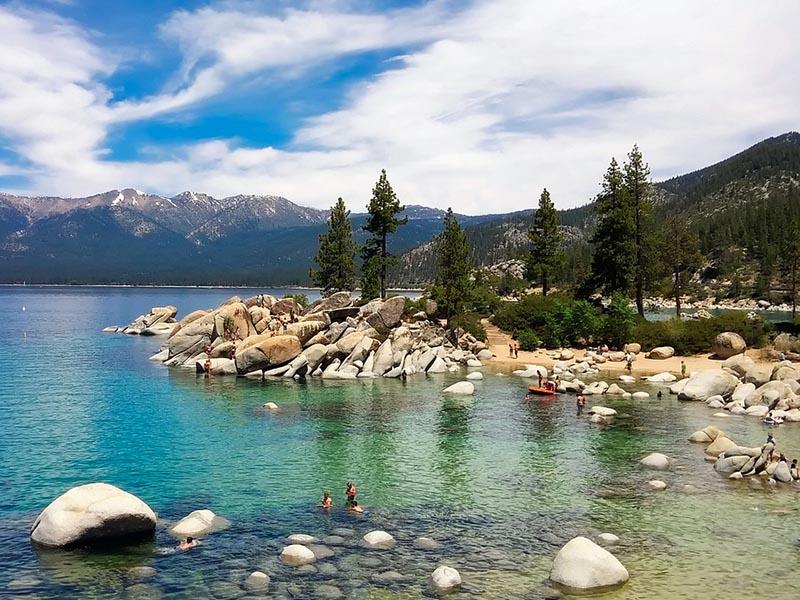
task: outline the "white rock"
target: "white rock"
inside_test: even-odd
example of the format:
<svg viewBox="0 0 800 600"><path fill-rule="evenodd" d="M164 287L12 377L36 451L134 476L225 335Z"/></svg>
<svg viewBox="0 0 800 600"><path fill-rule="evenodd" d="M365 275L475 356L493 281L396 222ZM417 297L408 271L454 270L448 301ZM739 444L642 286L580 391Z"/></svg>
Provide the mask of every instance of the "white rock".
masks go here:
<svg viewBox="0 0 800 600"><path fill-rule="evenodd" d="M566 587L579 590L587 590L615 586L623 583L629 579L628 570L608 551L583 536L572 539L559 551L554 561L550 576L551 580Z"/></svg>
<svg viewBox="0 0 800 600"><path fill-rule="evenodd" d="M724 397L729 397L740 382L735 376L720 369L703 371L693 374L678 395L680 400L689 400L704 401L710 397L716 395L720 395Z"/></svg>
<svg viewBox="0 0 800 600"><path fill-rule="evenodd" d="M620 375L618 379L624 383L633 383L636 381L635 377L628 375Z"/></svg>
<svg viewBox="0 0 800 600"><path fill-rule="evenodd" d="M268 402L264 404L264 408L271 411L275 411L279 410L279 406L276 403L272 402Z"/></svg>
<svg viewBox="0 0 800 600"><path fill-rule="evenodd" d="M292 534L287 537L287 541L291 544L297 544L304 545L315 544L319 542L318 538L310 535L304 534Z"/></svg>
<svg viewBox="0 0 800 600"><path fill-rule="evenodd" d="M649 483L648 484L653 490L660 491L664 490L667 486L666 483L660 480L651 480L647 482Z"/></svg>
<svg viewBox="0 0 800 600"><path fill-rule="evenodd" d="M669 383L677 381L677 377L671 373L667 372L663 372L658 374L650 376L645 378L646 381L656 383Z"/></svg>
<svg viewBox="0 0 800 600"><path fill-rule="evenodd" d="M364 535L362 539L365 544L368 548L381 549L389 548L395 544L395 538L390 534L381 530L374 530Z"/></svg>
<svg viewBox="0 0 800 600"><path fill-rule="evenodd" d="M602 533L597 536L599 540L608 545L616 545L619 541L619 537L611 533Z"/></svg>
<svg viewBox="0 0 800 600"><path fill-rule="evenodd" d="M477 372L472 372L467 375L466 378L468 380L483 380L483 375L481 372L475 371Z"/></svg>
<svg viewBox="0 0 800 600"><path fill-rule="evenodd" d="M170 528L170 530L175 536L184 537L190 536L197 537L212 531L226 527L229 523L224 519L220 517L210 510L204 509L202 510L196 510L192 512Z"/></svg>
<svg viewBox="0 0 800 600"><path fill-rule="evenodd" d="M245 581L245 588L252 591L257 590L265 590L269 587L270 581L270 577L265 573L259 571L255 571L249 575Z"/></svg>
<svg viewBox="0 0 800 600"><path fill-rule="evenodd" d="M649 392L639 391L637 392L632 393L632 398L635 399L649 399L650 397Z"/></svg>
<svg viewBox="0 0 800 600"><path fill-rule="evenodd" d="M640 464L649 469L658 470L669 470L671 466L671 462L668 456L661 453L652 453L640 460Z"/></svg>
<svg viewBox="0 0 800 600"><path fill-rule="evenodd" d="M451 567L442 565L436 568L431 575L431 582L434 589L438 592L442 593L451 591L459 587L462 582L461 577L458 571Z"/></svg>
<svg viewBox="0 0 800 600"><path fill-rule="evenodd" d="M467 381L463 381L454 384L444 389L443 393L459 394L464 395L470 395L474 394L474 386L471 382Z"/></svg>
<svg viewBox="0 0 800 600"><path fill-rule="evenodd" d="M590 410L590 414L594 414L599 415L603 417L612 417L618 415L617 411L611 408L600 406L592 406Z"/></svg>
<svg viewBox="0 0 800 600"><path fill-rule="evenodd" d="M297 566L309 564L315 562L316 558L313 552L306 546L299 544L292 544L284 547L280 555L281 560L285 563L292 566Z"/></svg>
<svg viewBox="0 0 800 600"><path fill-rule="evenodd" d="M156 525L156 515L147 504L135 496L112 485L104 483L93 483L75 487L58 497L39 515L31 529L31 538L33 542L46 546L57 547L80 543L114 539L131 535L153 533Z"/></svg>
<svg viewBox="0 0 800 600"><path fill-rule="evenodd" d="M481 367L483 366L481 362L479 360L475 359L468 359L466 363L467 368L468 367L475 368Z"/></svg>

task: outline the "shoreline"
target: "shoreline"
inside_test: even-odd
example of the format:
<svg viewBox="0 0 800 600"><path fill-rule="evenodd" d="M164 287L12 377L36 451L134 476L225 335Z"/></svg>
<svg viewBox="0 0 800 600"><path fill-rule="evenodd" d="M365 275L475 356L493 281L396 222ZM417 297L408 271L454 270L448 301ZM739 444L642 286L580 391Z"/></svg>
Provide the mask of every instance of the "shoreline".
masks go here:
<svg viewBox="0 0 800 600"><path fill-rule="evenodd" d="M681 360L685 362L688 376L693 372L716 369L721 369L724 361L713 357L712 353L688 356L676 355L667 359L646 359L643 352L637 355L632 365L631 375L653 375L664 372L671 372L680 378L681 368ZM519 356L515 359L508 356L508 347L495 344L488 347L496 355L488 364L497 368L510 367L517 369L523 368L527 364L541 365L550 371L558 359L550 358L549 351L540 349L535 351L519 351ZM625 361L615 362L608 361L596 366L602 372L608 372L626 374ZM774 362L761 357L761 349L748 349L745 354L755 362L757 366L773 365ZM586 354L586 350L574 350L574 360L579 363Z"/></svg>

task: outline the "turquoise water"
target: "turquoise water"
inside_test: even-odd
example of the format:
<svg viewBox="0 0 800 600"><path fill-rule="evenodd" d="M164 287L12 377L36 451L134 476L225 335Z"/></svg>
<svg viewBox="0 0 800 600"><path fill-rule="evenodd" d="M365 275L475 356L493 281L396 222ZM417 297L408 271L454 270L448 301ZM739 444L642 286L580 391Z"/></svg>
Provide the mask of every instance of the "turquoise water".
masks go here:
<svg viewBox="0 0 800 600"><path fill-rule="evenodd" d="M256 568L271 573L273 597L316 598L321 584L332 584L350 597L418 597L429 593L424 579L440 563L456 566L466 581L462 597L535 598L559 595L547 582L548 569L558 548L571 537L611 531L623 539L614 551L631 572L631 582L603 598L698 598L713 592L738 598L757 593L790 599L800 596L800 581L788 576L800 567L797 487L770 488L763 480L732 482L717 477L702 457L702 448L684 441L690 433L714 420L705 405L679 404L673 397L647 401L602 400L623 414L612 427L599 427L575 416L572 398L524 404L525 381L486 370L473 399L443 399L440 390L464 374L398 380L262 382L231 378L206 379L147 361L159 346L159 339L99 333L103 325L127 323L153 305L176 304L181 313L218 304L236 291L212 289L0 288L0 316L5 336L0 355L6 376L0 382L0 596L105 598L110 597L222 598L242 596L241 583ZM198 508L209 508L232 521L230 529L207 536L202 547L185 554L167 553L175 541L160 527L154 542L114 551L40 551L29 545L28 530L39 511L69 487L93 481L111 482L143 498L167 524ZM344 546L337 546L325 572L302 576L280 565L276 557L288 533L326 535L339 526L354 530ZM767 429L755 420L729 419L717 423L743 444L761 444ZM389 552L368 552L357 545L361 534L383 528L397 537L398 545ZM656 474L640 470L637 460L653 450L667 453L677 461L674 472ZM356 517L341 511L344 483L354 479L368 514ZM775 430L780 448L790 456L800 456L800 427L788 425ZM414 551L412 540L424 534L443 542L439 552ZM329 516L314 508L323 488L331 489L337 505ZM389 586L374 582L371 576L391 568L407 578ZM131 568L153 566L156 576L140 583ZM645 482L657 476L670 486L663 492L649 492ZM281 412L272 415L260 408L268 400L280 404ZM641 386L655 395L657 386Z"/></svg>

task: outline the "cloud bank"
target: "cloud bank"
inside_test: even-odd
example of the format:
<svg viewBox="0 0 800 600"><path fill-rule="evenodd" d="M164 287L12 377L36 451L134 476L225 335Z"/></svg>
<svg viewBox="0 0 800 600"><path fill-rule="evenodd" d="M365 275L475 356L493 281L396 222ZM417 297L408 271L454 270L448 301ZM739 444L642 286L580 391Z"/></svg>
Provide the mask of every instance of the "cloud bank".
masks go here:
<svg viewBox="0 0 800 600"><path fill-rule="evenodd" d="M611 155L622 156L636 141L659 179L704 166L769 135L798 128L800 46L791 29L800 17L800 5L792 0L756 3L740 0L698 3L686 0L640 3L610 1L547 3L528 0L476 0L468 5L438 2L387 12L355 12L330 2L269 14L229 3L165 16L158 33L164 44L180 53L181 65L160 93L143 98L115 97L108 80L123 65L92 31L52 14L0 7L0 32L6 49L0 56L0 133L7 158L0 158L0 175L14 172L24 177L19 191L76 196L127 185L169 195L190 188L220 196L242 193L275 193L307 205L326 207L341 195L357 210L365 202L380 169L386 167L401 200L476 214L532 207L545 185L560 208L582 204L592 196ZM163 118L190 118L210 104L252 89L253 81L268 89L289 80L302 83L310 70L324 66L334 69L341 58L379 50L394 56L377 72L352 82L341 108L310 116L297 127L289 144L266 148L249 143L245 132L235 139L202 139L158 149L154 156L123 161L109 159L107 135L127 124Z"/></svg>

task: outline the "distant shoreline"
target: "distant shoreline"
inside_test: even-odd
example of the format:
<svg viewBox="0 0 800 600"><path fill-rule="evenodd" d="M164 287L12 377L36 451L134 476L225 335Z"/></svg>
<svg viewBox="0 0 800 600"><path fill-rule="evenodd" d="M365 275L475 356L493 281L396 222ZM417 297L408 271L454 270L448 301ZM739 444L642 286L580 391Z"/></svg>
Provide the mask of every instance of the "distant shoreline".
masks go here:
<svg viewBox="0 0 800 600"><path fill-rule="evenodd" d="M262 285L258 286L246 285L186 285L164 284L57 284L29 283L25 284L17 283L0 283L0 287L17 288L35 288L39 287L54 288L64 287L69 288L133 288L156 289L162 288L171 289L269 289L290 290L321 291L322 288L297 285ZM424 288L388 288L389 292L423 292Z"/></svg>

